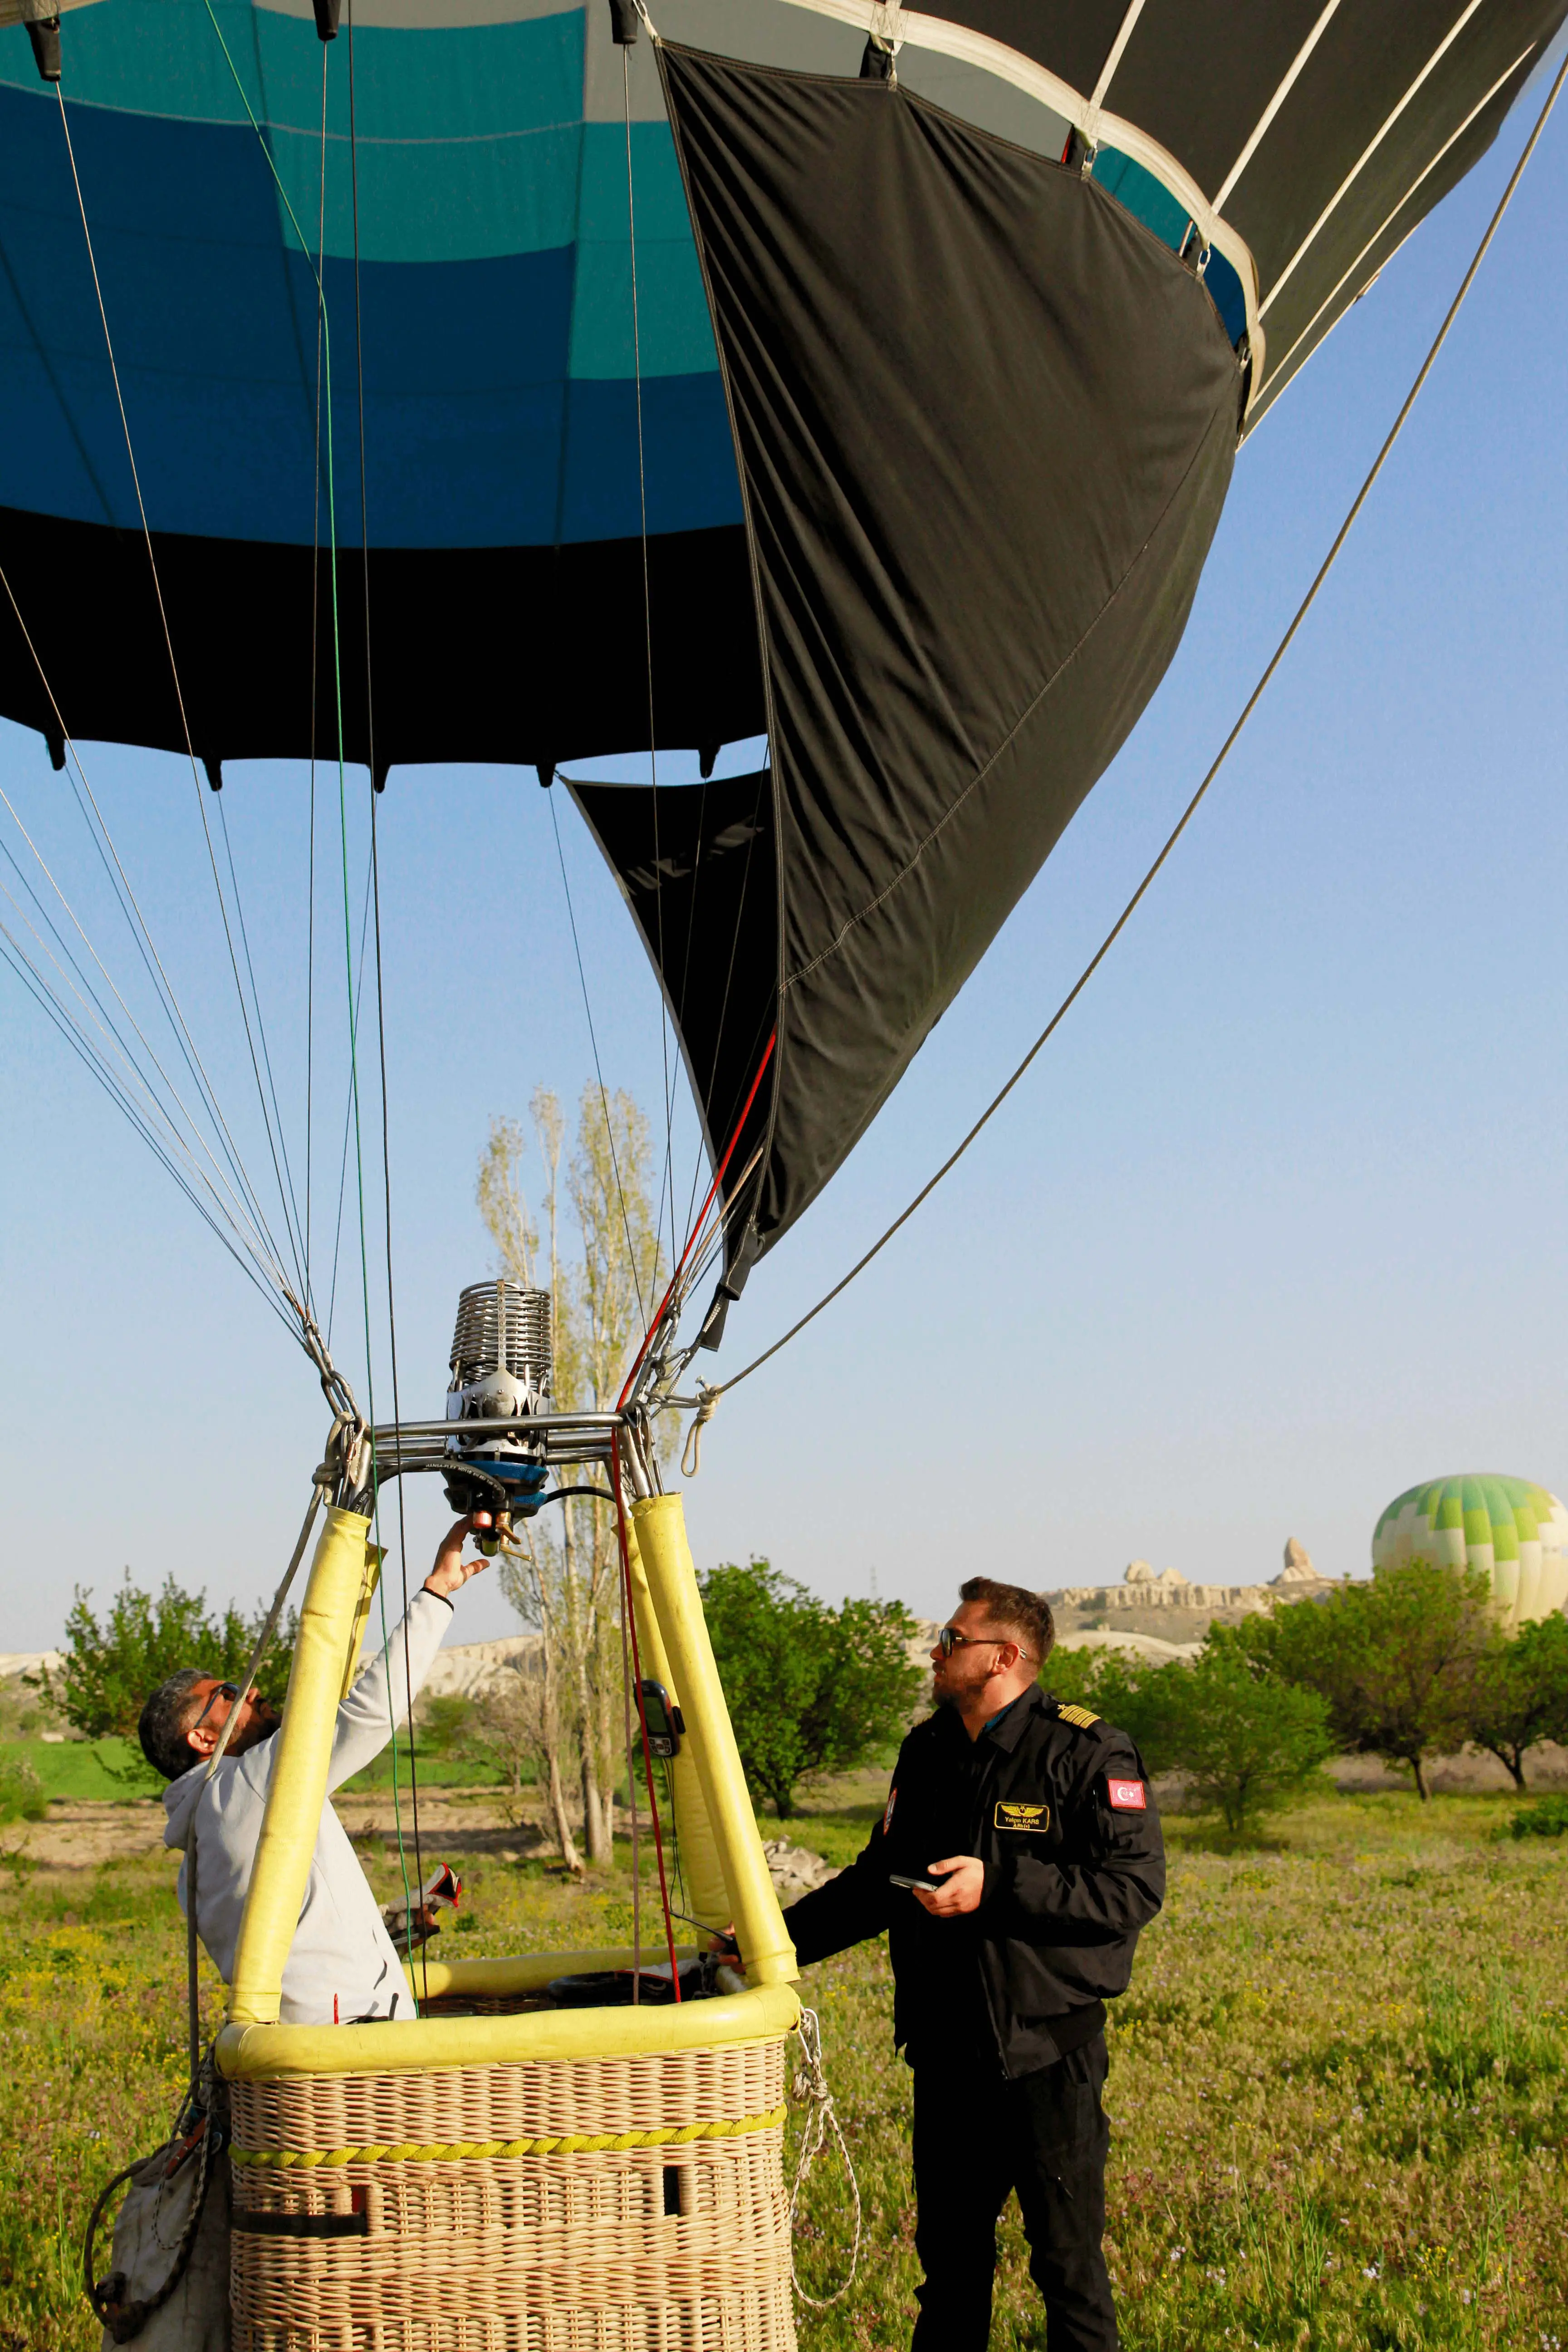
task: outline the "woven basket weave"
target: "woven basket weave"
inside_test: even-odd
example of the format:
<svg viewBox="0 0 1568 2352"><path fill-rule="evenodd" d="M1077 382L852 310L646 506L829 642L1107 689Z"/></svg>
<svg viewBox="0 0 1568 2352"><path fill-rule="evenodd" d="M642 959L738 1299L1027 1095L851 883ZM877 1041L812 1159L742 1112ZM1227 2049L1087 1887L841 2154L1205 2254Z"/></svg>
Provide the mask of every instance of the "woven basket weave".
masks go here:
<svg viewBox="0 0 1568 2352"><path fill-rule="evenodd" d="M795 2352L782 2147L784 2042L776 2041L664 2055L382 2074L252 2080L234 2083L233 2352ZM363 2235L262 2234L247 2216L325 2217Z"/></svg>

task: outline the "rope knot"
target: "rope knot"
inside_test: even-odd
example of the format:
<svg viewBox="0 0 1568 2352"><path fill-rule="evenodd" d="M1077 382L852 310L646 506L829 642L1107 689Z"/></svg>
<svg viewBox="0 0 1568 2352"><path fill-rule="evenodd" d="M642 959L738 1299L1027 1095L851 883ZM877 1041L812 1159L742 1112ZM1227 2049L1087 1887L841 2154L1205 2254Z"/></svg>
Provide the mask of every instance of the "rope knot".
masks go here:
<svg viewBox="0 0 1568 2352"><path fill-rule="evenodd" d="M698 1383L698 1405L689 1430L681 1459L682 1475L693 1479L700 1472L701 1432L713 1416L723 1391L723 1385L710 1385L700 1380Z"/></svg>

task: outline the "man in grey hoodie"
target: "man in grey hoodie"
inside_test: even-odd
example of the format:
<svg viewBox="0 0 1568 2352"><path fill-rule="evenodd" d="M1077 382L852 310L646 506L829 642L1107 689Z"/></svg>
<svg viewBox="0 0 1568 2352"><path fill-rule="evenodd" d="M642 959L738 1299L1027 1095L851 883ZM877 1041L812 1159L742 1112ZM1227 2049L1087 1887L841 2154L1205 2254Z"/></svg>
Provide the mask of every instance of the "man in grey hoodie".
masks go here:
<svg viewBox="0 0 1568 2352"><path fill-rule="evenodd" d="M194 1828L197 1857L197 1932L226 1984L229 1981L273 1767L279 1717L254 1688L245 1694L198 1668L187 1668L168 1678L145 1703L139 1727L143 1752L167 1780L165 1845L188 1854ZM353 1848L331 1803L325 1803L296 1935L282 1977L281 2021L312 2024L414 2017L400 1960ZM489 1521L478 1514L453 1526L437 1551L434 1569L384 1649L358 1676L339 1707L328 1780L329 1793L370 1762L388 1742L394 1721L405 1722L451 1621L453 1594L489 1563L482 1558L462 1560L465 1538ZM235 1706L241 1717L215 1773L204 1769ZM187 1864L182 1862L176 1890L183 1911L187 1903Z"/></svg>

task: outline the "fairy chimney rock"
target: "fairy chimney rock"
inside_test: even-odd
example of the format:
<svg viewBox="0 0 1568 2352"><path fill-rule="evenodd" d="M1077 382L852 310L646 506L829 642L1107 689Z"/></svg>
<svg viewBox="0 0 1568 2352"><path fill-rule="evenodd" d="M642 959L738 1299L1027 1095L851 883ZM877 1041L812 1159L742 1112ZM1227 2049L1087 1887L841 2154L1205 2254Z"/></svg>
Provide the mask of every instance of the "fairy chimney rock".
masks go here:
<svg viewBox="0 0 1568 2352"><path fill-rule="evenodd" d="M1294 1537L1287 1540L1284 1551L1284 1564L1281 1573L1272 1581L1280 1583L1318 1582L1321 1580L1305 1547Z"/></svg>

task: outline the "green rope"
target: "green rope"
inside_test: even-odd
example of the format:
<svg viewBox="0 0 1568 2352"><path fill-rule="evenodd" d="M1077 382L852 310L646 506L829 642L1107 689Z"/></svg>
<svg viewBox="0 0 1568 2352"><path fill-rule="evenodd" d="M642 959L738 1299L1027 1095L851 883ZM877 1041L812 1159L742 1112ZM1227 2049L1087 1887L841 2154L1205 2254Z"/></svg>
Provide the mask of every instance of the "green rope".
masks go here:
<svg viewBox="0 0 1568 2352"><path fill-rule="evenodd" d="M333 452L331 356L329 312L321 277L222 31L211 0L205 0L206 12L280 199L317 289L324 361L326 429L326 478L331 589L334 693L351 1067L351 1092L355 1147L368 1402L373 1431L375 1418L365 1221L363 1161L357 1058L358 1003L354 984L343 747L341 645ZM384 1653L387 1657L395 1825L406 1914L412 1927L414 1910L401 1817L397 1728L384 1581L378 1580ZM380 1538L379 1488L372 1444L373 1517L377 1545Z"/></svg>

